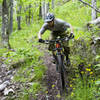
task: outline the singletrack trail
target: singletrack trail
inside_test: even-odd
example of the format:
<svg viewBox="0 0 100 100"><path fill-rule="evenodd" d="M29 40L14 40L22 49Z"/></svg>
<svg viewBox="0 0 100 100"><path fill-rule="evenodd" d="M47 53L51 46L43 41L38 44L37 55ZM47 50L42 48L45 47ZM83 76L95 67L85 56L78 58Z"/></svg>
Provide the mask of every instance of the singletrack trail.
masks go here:
<svg viewBox="0 0 100 100"><path fill-rule="evenodd" d="M40 95L39 97L39 100L64 100L66 99L62 99L65 97L61 97L60 93L57 83L58 79L59 81L59 76L56 70L56 64L53 64L53 58L51 54L47 51L43 51L45 52L45 54L43 58L44 62L44 66L45 64L47 68L46 74L44 80L45 83L47 88L46 93L47 94L42 94L40 99Z"/></svg>

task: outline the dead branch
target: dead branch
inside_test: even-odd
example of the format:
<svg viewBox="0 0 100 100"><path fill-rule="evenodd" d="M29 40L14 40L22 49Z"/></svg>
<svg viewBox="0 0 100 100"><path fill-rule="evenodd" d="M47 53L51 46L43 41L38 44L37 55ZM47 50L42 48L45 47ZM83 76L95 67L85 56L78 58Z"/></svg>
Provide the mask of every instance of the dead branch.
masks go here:
<svg viewBox="0 0 100 100"><path fill-rule="evenodd" d="M84 0L78 0L81 2L86 5L87 5L92 8L96 11L100 13L100 10L99 10L88 3L83 1Z"/></svg>

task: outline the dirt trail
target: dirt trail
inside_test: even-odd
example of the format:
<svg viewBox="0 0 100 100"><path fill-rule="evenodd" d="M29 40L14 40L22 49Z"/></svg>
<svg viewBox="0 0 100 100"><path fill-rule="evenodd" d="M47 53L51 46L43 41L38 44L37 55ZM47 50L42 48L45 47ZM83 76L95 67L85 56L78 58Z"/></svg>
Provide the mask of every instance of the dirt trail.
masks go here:
<svg viewBox="0 0 100 100"><path fill-rule="evenodd" d="M47 68L46 76L44 80L44 81L46 84L47 88L47 92L45 96L43 97L42 95L41 99L38 100L66 100L61 98L59 89L57 85L57 80L59 79L58 75L59 76L56 70L56 64L53 64L52 62L53 58L52 55L49 54L51 53L45 52L45 55L43 59L44 60L44 64L45 64Z"/></svg>

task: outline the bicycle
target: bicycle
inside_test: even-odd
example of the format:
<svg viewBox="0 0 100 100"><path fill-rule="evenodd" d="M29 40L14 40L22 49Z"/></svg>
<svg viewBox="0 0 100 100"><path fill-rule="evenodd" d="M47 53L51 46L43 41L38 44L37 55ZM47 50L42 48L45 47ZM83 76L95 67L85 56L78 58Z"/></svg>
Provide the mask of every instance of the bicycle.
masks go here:
<svg viewBox="0 0 100 100"><path fill-rule="evenodd" d="M70 36L69 37L61 38L57 37L57 39L53 40L43 40L45 41L41 43L50 44L54 43L55 44L55 48L53 50L54 53L56 58L55 61L57 69L56 67L56 69L59 74L60 74L59 77L61 83L60 86L61 89L60 90L61 95L65 88L65 67L66 61L64 53L64 48L62 46L62 42L66 41L66 42L70 40L68 39L72 39ZM58 84L59 84L59 83L58 82Z"/></svg>

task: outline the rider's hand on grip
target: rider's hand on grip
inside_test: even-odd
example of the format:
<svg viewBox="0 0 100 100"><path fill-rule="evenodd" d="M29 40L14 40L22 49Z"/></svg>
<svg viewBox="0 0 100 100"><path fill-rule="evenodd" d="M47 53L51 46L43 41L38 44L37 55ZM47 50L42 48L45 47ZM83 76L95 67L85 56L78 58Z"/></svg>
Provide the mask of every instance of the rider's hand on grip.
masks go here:
<svg viewBox="0 0 100 100"><path fill-rule="evenodd" d="M70 39L67 37L66 36L65 41L68 41Z"/></svg>
<svg viewBox="0 0 100 100"><path fill-rule="evenodd" d="M45 42L43 39L39 39L38 42L43 43Z"/></svg>

